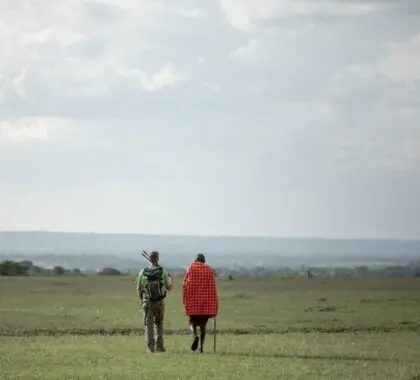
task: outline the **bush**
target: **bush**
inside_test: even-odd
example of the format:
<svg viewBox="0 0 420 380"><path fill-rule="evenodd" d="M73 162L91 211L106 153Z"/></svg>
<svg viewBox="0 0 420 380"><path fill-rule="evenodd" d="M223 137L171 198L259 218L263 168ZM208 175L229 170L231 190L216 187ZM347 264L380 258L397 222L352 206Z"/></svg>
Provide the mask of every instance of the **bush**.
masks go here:
<svg viewBox="0 0 420 380"><path fill-rule="evenodd" d="M103 268L102 270L98 272L98 275L110 276L113 275L113 276L117 275L121 275L122 273L118 270L114 268L110 267L106 267L108 268Z"/></svg>
<svg viewBox="0 0 420 380"><path fill-rule="evenodd" d="M52 274L55 276L61 276L65 273L65 269L63 267L59 266L55 266L52 270Z"/></svg>
<svg viewBox="0 0 420 380"><path fill-rule="evenodd" d="M0 275L3 276L27 276L28 274L28 267L17 262L9 260L5 260L0 263Z"/></svg>

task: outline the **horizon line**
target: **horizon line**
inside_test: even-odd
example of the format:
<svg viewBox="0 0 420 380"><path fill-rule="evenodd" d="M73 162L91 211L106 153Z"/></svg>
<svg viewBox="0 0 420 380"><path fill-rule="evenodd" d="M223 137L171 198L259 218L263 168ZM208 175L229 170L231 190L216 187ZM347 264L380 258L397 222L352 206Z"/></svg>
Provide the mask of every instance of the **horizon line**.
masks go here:
<svg viewBox="0 0 420 380"><path fill-rule="evenodd" d="M286 236L264 235L234 235L220 234L216 235L194 234L155 233L131 232L109 232L87 231L81 231L49 230L28 229L28 230L23 229L21 230L0 230L0 233L36 233L59 234L70 234L97 235L118 235L122 236L127 235L139 235L155 237L164 237L207 238L227 238L264 239L301 240L345 240L349 241L353 240L364 241L380 240L385 241L412 241L419 242L420 238L377 237L336 237L314 236Z"/></svg>

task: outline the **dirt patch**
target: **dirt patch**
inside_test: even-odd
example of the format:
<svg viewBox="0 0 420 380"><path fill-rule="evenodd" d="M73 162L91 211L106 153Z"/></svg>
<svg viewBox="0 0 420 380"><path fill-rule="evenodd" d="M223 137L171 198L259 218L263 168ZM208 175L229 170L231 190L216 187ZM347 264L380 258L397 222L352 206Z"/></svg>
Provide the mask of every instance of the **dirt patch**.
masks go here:
<svg viewBox="0 0 420 380"><path fill-rule="evenodd" d="M374 298L363 298L359 300L361 301L359 302L364 303L379 303L390 302L394 302L397 300L395 299Z"/></svg>
<svg viewBox="0 0 420 380"><path fill-rule="evenodd" d="M232 298L237 299L250 299L251 297L251 295L250 294L241 292L242 293L237 293L233 294Z"/></svg>
<svg viewBox="0 0 420 380"><path fill-rule="evenodd" d="M307 307L303 310L306 312L330 312L339 311L340 308L332 306L326 305L318 305L314 307Z"/></svg>

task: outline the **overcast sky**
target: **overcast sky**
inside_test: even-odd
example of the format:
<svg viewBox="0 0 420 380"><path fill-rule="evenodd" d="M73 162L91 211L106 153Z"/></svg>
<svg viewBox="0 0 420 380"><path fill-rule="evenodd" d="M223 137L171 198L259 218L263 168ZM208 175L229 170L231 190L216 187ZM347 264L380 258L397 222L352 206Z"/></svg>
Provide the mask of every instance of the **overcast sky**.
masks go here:
<svg viewBox="0 0 420 380"><path fill-rule="evenodd" d="M82 231L291 236L420 238L420 1L222 0L218 1L100 0L1 0L0 5L0 230L35 229Z"/></svg>

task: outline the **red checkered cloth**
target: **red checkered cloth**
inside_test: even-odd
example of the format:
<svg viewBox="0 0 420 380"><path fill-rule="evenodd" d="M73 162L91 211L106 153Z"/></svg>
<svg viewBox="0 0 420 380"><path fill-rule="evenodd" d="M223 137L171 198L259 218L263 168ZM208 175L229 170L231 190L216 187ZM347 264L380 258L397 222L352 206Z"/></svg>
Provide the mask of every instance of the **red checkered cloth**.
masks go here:
<svg viewBox="0 0 420 380"><path fill-rule="evenodd" d="M183 299L184 309L187 316L196 315L206 315L212 317L218 316L218 297L215 276L213 270L209 265L199 262L193 262L187 269L183 282Z"/></svg>

